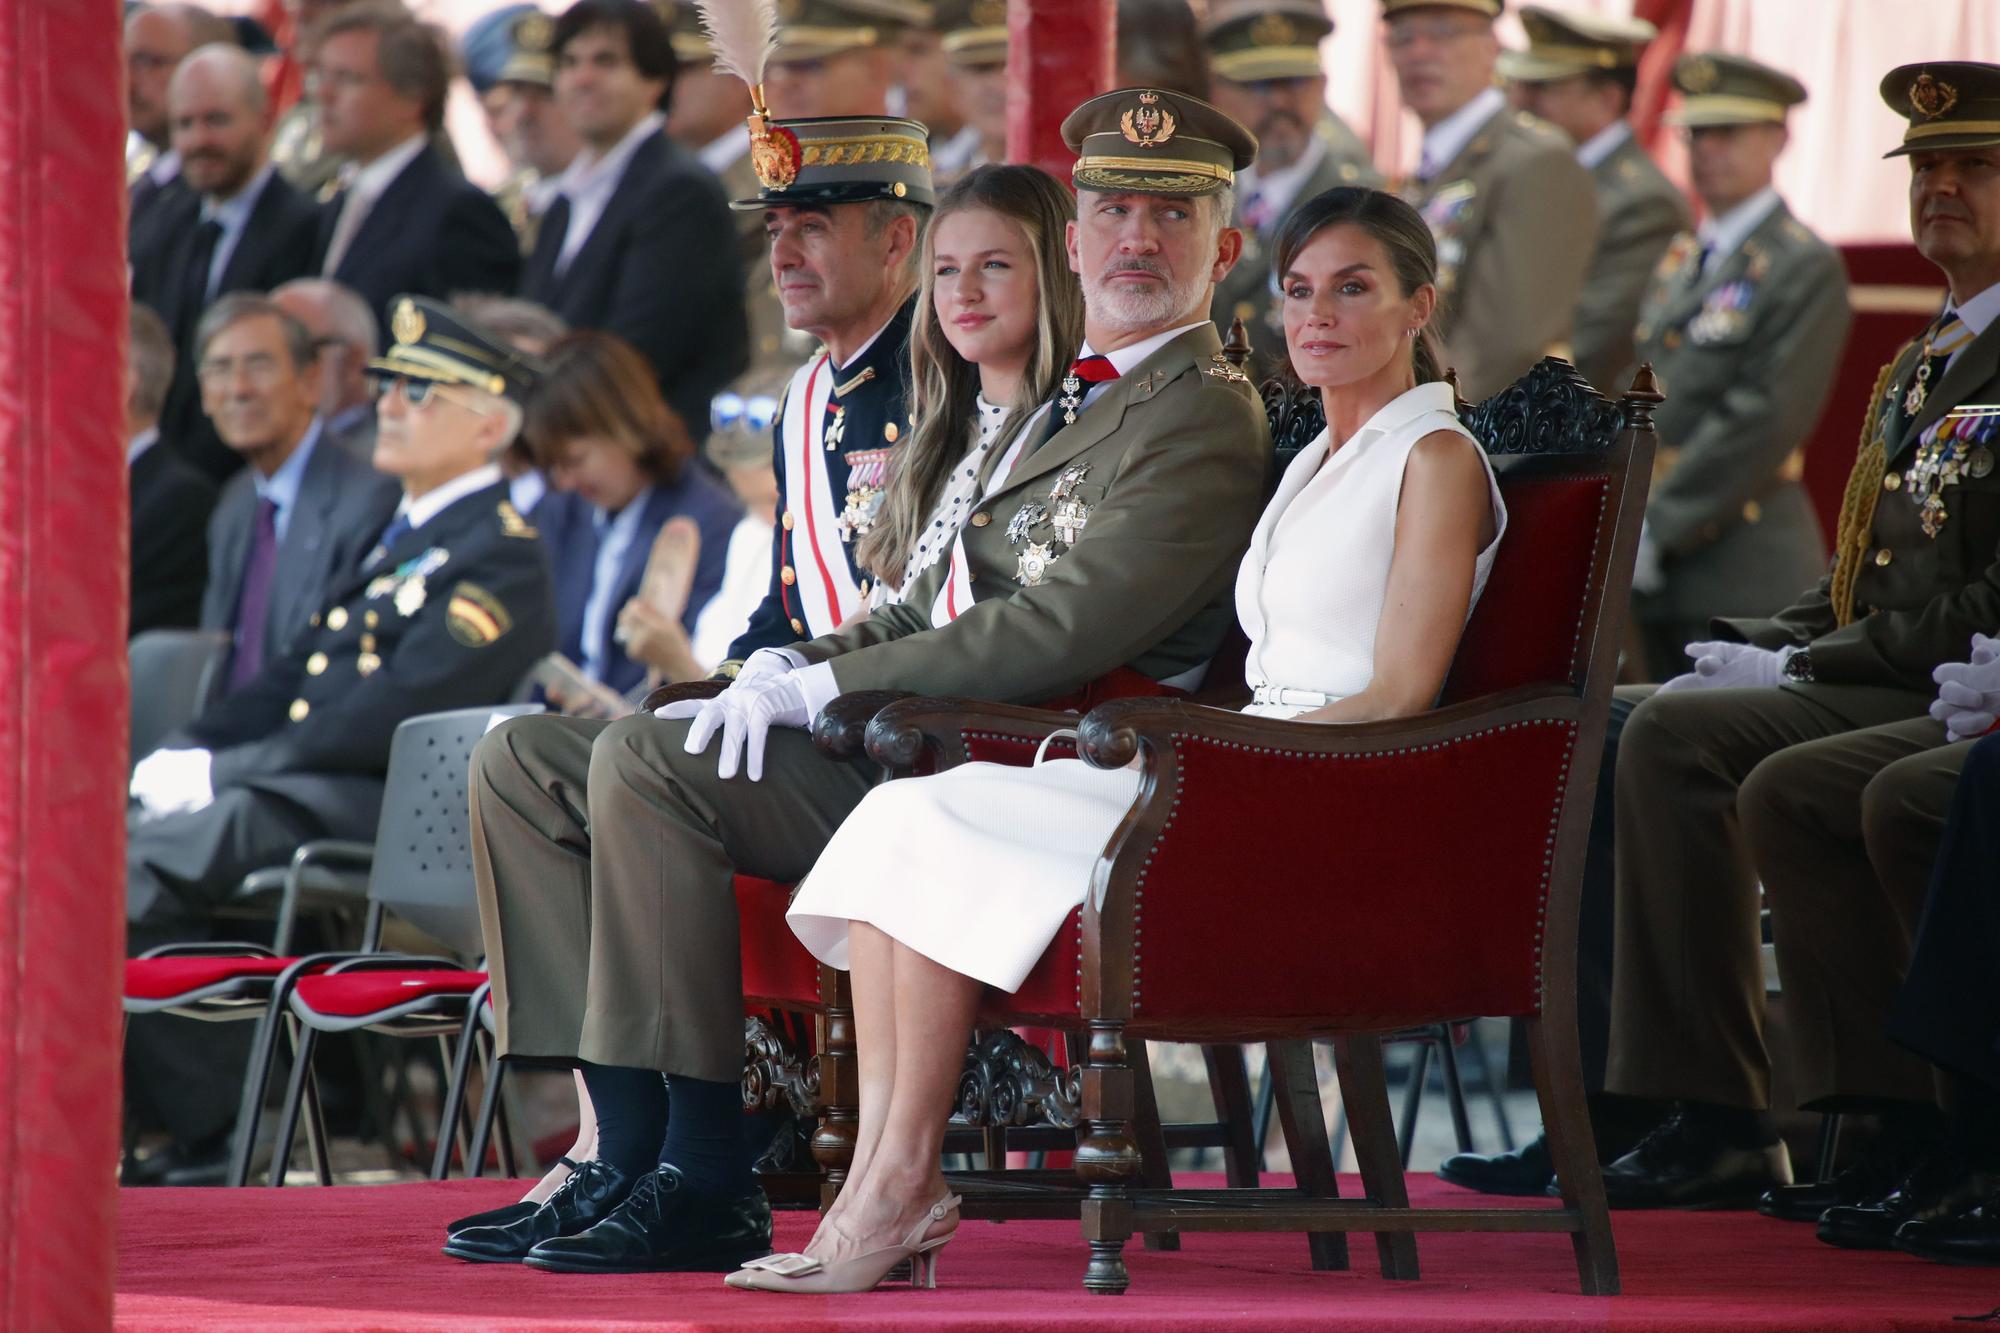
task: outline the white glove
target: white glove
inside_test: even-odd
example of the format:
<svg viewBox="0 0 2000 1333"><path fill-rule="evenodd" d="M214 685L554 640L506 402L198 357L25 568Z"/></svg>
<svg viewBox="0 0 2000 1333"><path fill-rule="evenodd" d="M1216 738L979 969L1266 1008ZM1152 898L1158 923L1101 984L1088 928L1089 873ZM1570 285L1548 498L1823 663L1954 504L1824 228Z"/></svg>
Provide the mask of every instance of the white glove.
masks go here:
<svg viewBox="0 0 2000 1333"><path fill-rule="evenodd" d="M168 749L151 752L135 766L129 789L131 797L139 802L148 819L202 809L214 801L211 779L212 753L205 749Z"/></svg>
<svg viewBox="0 0 2000 1333"><path fill-rule="evenodd" d="M1971 658L1968 662L1942 664L1933 670L1933 679L1939 683L1938 696L1929 709L1931 715L1946 726L1948 741L1955 742L1983 735L1993 728L2000 715L2000 640L1984 635L1974 635Z"/></svg>
<svg viewBox="0 0 2000 1333"><path fill-rule="evenodd" d="M1661 553L1651 538L1649 529L1642 524L1632 580L1632 590L1649 595L1659 592L1665 584Z"/></svg>
<svg viewBox="0 0 2000 1333"><path fill-rule="evenodd" d="M785 649L765 648L754 651L743 663L736 678L737 683L756 680L788 673L796 669L799 664Z"/></svg>
<svg viewBox="0 0 2000 1333"><path fill-rule="evenodd" d="M1661 693L1683 689L1775 686L1783 682L1783 664L1797 649L1772 650L1741 643L1706 641L1687 644L1684 650L1694 663L1694 671L1670 679L1659 687Z"/></svg>
<svg viewBox="0 0 2000 1333"><path fill-rule="evenodd" d="M757 677L746 684L740 677L732 686L708 701L684 701L662 707L656 715L669 718L694 718L683 749L690 754L701 754L717 731L723 732L717 771L722 780L731 779L743 765L751 782L762 780L763 752L768 732L772 725L806 728L813 715L799 683L788 674Z"/></svg>

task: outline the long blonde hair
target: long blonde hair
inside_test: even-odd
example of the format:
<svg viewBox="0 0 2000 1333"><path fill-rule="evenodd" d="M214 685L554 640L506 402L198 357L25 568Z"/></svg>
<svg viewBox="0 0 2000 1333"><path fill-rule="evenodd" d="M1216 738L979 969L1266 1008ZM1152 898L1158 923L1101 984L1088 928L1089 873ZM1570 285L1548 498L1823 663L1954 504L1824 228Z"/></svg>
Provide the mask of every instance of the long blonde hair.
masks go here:
<svg viewBox="0 0 2000 1333"><path fill-rule="evenodd" d="M1009 404L1000 438L1011 438L1031 413L1055 395L1082 341L1084 316L1081 287L1068 267L1064 226L1075 217L1074 199L1062 184L1040 168L1024 165L988 165L969 172L942 194L926 232L920 269L921 283L909 342L911 435L895 452L891 479L876 521L857 546L857 561L878 578L896 586L953 468L967 451L980 385L978 366L963 359L946 339L934 305L935 240L942 220L956 212L983 207L1012 222L1024 237L1034 266L1038 298L1035 345L1015 403Z"/></svg>

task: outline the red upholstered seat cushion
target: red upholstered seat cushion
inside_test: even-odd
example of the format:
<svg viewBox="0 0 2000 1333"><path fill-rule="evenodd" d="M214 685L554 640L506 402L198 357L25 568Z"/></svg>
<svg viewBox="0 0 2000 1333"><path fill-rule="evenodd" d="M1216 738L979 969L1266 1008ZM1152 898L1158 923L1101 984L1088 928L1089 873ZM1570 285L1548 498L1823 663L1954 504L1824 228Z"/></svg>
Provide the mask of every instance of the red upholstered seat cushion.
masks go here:
<svg viewBox="0 0 2000 1333"><path fill-rule="evenodd" d="M1509 523L1481 598L1463 636L1441 702L1448 704L1530 684L1581 683L1587 646L1581 640L1588 582L1598 542L1609 541L1615 516L1606 513L1609 479L1604 476L1503 476L1501 486Z"/></svg>
<svg viewBox="0 0 2000 1333"><path fill-rule="evenodd" d="M300 1002L314 1011L331 1017L359 1018L393 1009L410 1002L435 996L469 995L488 980L485 972L443 970L433 971L384 971L339 973L301 979L297 993Z"/></svg>
<svg viewBox="0 0 2000 1333"><path fill-rule="evenodd" d="M739 874L733 882L739 911L739 939L744 997L755 1004L816 1011L821 1007L819 962L799 941L784 917L793 891L789 885Z"/></svg>
<svg viewBox="0 0 2000 1333"><path fill-rule="evenodd" d="M244 956L191 955L132 959L126 961L124 993L127 998L143 1000L167 1000L237 979L263 978L274 979L298 959Z"/></svg>

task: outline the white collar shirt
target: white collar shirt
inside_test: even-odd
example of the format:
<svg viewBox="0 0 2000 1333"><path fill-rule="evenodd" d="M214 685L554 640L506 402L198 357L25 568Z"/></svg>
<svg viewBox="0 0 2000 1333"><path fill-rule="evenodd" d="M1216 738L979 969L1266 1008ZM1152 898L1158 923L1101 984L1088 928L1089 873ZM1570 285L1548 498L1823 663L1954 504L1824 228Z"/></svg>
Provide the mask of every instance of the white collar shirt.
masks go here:
<svg viewBox="0 0 2000 1333"><path fill-rule="evenodd" d="M275 173L275 167L267 163L237 194L225 200L204 195L201 205L201 220L217 222L221 230L214 247L207 276L205 294L208 299L213 299L229 262L247 228L251 215Z"/></svg>
<svg viewBox="0 0 2000 1333"><path fill-rule="evenodd" d="M1497 88L1487 88L1460 108L1424 132L1418 175L1419 179L1427 182L1435 178L1460 154L1487 123L1506 110L1506 96Z"/></svg>
<svg viewBox="0 0 2000 1333"><path fill-rule="evenodd" d="M1287 215L1313 173L1319 169L1329 150L1325 140L1317 133L1308 135L1306 149L1292 165L1281 170L1264 172L1253 166L1238 174L1237 187L1242 193L1242 212L1247 221L1253 208L1259 216L1252 224L1262 231L1269 231Z"/></svg>
<svg viewBox="0 0 2000 1333"><path fill-rule="evenodd" d="M642 118L612 149L600 156L587 148L581 151L560 177L560 192L569 202L569 215L556 265L558 275L565 271L601 219L629 163L641 144L664 126L664 115L656 111Z"/></svg>
<svg viewBox="0 0 2000 1333"><path fill-rule="evenodd" d="M1576 160L1587 170L1594 170L1633 136L1630 126L1625 120L1619 119L1577 147L1575 154Z"/></svg>
<svg viewBox="0 0 2000 1333"><path fill-rule="evenodd" d="M1705 254L1703 274L1712 272L1738 250L1749 237L1781 204L1782 200L1774 188L1768 186L1724 213L1706 219L1697 227L1697 237Z"/></svg>
<svg viewBox="0 0 2000 1333"><path fill-rule="evenodd" d="M416 499L405 494L396 511L398 517L407 518L413 529L420 529L431 519L454 502L502 480L502 473L498 463L487 463L443 483Z"/></svg>

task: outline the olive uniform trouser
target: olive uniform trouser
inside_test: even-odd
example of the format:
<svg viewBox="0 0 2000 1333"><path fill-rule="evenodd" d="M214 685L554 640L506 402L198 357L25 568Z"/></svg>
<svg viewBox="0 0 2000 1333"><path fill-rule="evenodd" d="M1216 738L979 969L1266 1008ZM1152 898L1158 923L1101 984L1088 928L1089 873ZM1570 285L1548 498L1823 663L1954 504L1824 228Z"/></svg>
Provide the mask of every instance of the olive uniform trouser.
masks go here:
<svg viewBox="0 0 2000 1333"><path fill-rule="evenodd" d="M766 743L762 781L717 778L717 745L691 756L683 748L690 723L641 714L611 722L544 716L509 719L480 740L471 762L471 838L501 1052L506 1055L646 1068L705 1080L734 1081L742 1076L745 1033L734 874L795 882L809 871L836 828L878 779L874 765L826 760L802 730L773 727Z"/></svg>
<svg viewBox="0 0 2000 1333"><path fill-rule="evenodd" d="M1771 1064L1763 1033L1765 994L1761 958L1758 877L1739 817L1764 808L1769 783L1807 783L1792 799L1814 804L1820 765L1794 762L1793 749L1818 741L1821 754L1838 754L1856 731L1922 717L1930 697L1888 687L1790 686L1693 689L1655 695L1653 687L1621 687L1620 696L1638 700L1620 736L1616 781L1615 930L1611 1032L1606 1087L1612 1093L1662 1100L1681 1098L1759 1110L1769 1106ZM1822 921L1835 930L1845 925L1809 907L1786 914L1794 936ZM1739 807L1739 792L1755 798Z"/></svg>
<svg viewBox="0 0 2000 1333"><path fill-rule="evenodd" d="M1883 1100L1924 1101L1934 1095L1931 1066L1889 1039L1889 1018L1906 971L1944 824L1970 744L1947 744L1943 725L1926 716L1793 747L1760 765L1740 793L1739 812L1770 908L1801 1108L1818 1110L1867 1109Z"/></svg>

